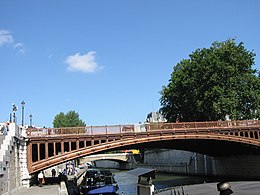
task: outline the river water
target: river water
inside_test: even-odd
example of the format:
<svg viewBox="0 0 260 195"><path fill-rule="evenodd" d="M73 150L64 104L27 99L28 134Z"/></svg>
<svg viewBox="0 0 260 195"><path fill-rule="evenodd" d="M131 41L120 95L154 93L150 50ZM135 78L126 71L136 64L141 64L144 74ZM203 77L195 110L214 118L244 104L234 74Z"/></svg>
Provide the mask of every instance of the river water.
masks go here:
<svg viewBox="0 0 260 195"><path fill-rule="evenodd" d="M217 180L213 178L197 177L176 175L172 174L160 173L156 173L155 178L154 180L153 178L153 183L155 187L155 190L163 189L171 187L186 185L213 182ZM119 194L121 195L123 191L123 195L136 195L137 191L137 176L131 174L126 171L123 171L113 170L111 171L115 174L115 178L118 183L119 187Z"/></svg>
<svg viewBox="0 0 260 195"><path fill-rule="evenodd" d="M212 182L218 181L217 179L213 178L202 177L194 176L184 176L171 174L161 173L156 173L156 176L154 180L154 184L157 189L162 189L170 187L180 186L185 185L198 184Z"/></svg>

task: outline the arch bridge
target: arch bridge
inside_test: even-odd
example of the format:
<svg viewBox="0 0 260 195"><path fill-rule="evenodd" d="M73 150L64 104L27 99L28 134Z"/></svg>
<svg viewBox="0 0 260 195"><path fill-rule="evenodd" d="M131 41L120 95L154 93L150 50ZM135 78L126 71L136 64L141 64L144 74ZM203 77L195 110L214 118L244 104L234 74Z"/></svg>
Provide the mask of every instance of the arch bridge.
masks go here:
<svg viewBox="0 0 260 195"><path fill-rule="evenodd" d="M234 154L260 154L260 120L244 120L240 121L224 121L202 122L161 123L154 123L139 125L91 126L84 127L52 128L27 128L28 143L27 156L29 173L31 174L64 162L89 155L113 150L155 148L161 148L178 149L192 151L213 156L218 156Z"/></svg>
<svg viewBox="0 0 260 195"><path fill-rule="evenodd" d="M84 157L84 161L89 162L91 162L101 160L107 160L119 162L122 161L122 162L126 162L130 160L131 160L131 158L133 154L125 153L114 153L110 154L101 154L91 155Z"/></svg>

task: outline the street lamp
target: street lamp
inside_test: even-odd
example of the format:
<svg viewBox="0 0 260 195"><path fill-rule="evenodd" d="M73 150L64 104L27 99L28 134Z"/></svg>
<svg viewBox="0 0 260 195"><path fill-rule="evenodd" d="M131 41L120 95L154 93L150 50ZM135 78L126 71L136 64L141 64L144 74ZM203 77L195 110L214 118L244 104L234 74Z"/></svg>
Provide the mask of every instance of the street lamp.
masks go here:
<svg viewBox="0 0 260 195"><path fill-rule="evenodd" d="M30 121L30 127L32 127L32 114L29 115Z"/></svg>
<svg viewBox="0 0 260 195"><path fill-rule="evenodd" d="M22 107L22 126L24 126L24 108L25 104L24 99L21 103Z"/></svg>

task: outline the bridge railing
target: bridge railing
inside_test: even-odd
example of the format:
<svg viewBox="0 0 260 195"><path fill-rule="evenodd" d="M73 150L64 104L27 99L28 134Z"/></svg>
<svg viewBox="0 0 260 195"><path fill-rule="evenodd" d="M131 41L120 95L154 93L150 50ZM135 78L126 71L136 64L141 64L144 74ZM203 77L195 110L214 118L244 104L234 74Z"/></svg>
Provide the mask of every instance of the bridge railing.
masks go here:
<svg viewBox="0 0 260 195"><path fill-rule="evenodd" d="M216 121L198 122L188 122L170 123L155 123L147 124L146 127L147 130L152 130L171 129L176 129L174 130L181 129L191 129L206 128L225 127L243 127L256 125L260 125L260 120L242 120L240 121Z"/></svg>
<svg viewBox="0 0 260 195"><path fill-rule="evenodd" d="M77 127L73 127L53 128L28 128L27 131L27 135L30 136L44 136L48 135L67 134L85 134L89 135L104 134L117 134L121 133L134 132L134 125L112 125L110 126L95 126Z"/></svg>
<svg viewBox="0 0 260 195"><path fill-rule="evenodd" d="M190 122L168 123L150 123L139 125L139 129L134 125L124 125L102 126L97 126L75 127L53 128L27 128L27 136L41 136L63 134L85 134L89 135L106 134L117 134L122 133L141 132L146 131L144 132L155 130L178 130L199 129L203 128L212 129L222 127L232 128L233 127L246 127L251 126L260 125L260 120L243 120L239 121L220 121L198 122Z"/></svg>

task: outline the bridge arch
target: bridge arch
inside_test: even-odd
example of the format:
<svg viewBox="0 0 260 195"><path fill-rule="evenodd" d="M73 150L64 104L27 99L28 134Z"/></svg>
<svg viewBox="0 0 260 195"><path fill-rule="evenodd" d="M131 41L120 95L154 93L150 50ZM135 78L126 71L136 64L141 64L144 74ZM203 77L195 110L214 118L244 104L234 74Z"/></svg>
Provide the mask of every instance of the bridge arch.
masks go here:
<svg viewBox="0 0 260 195"><path fill-rule="evenodd" d="M90 162L101 160L106 160L118 162L126 162L130 160L132 155L133 154L123 153L112 153L110 154L103 154L89 155L85 156L84 159L85 161Z"/></svg>

